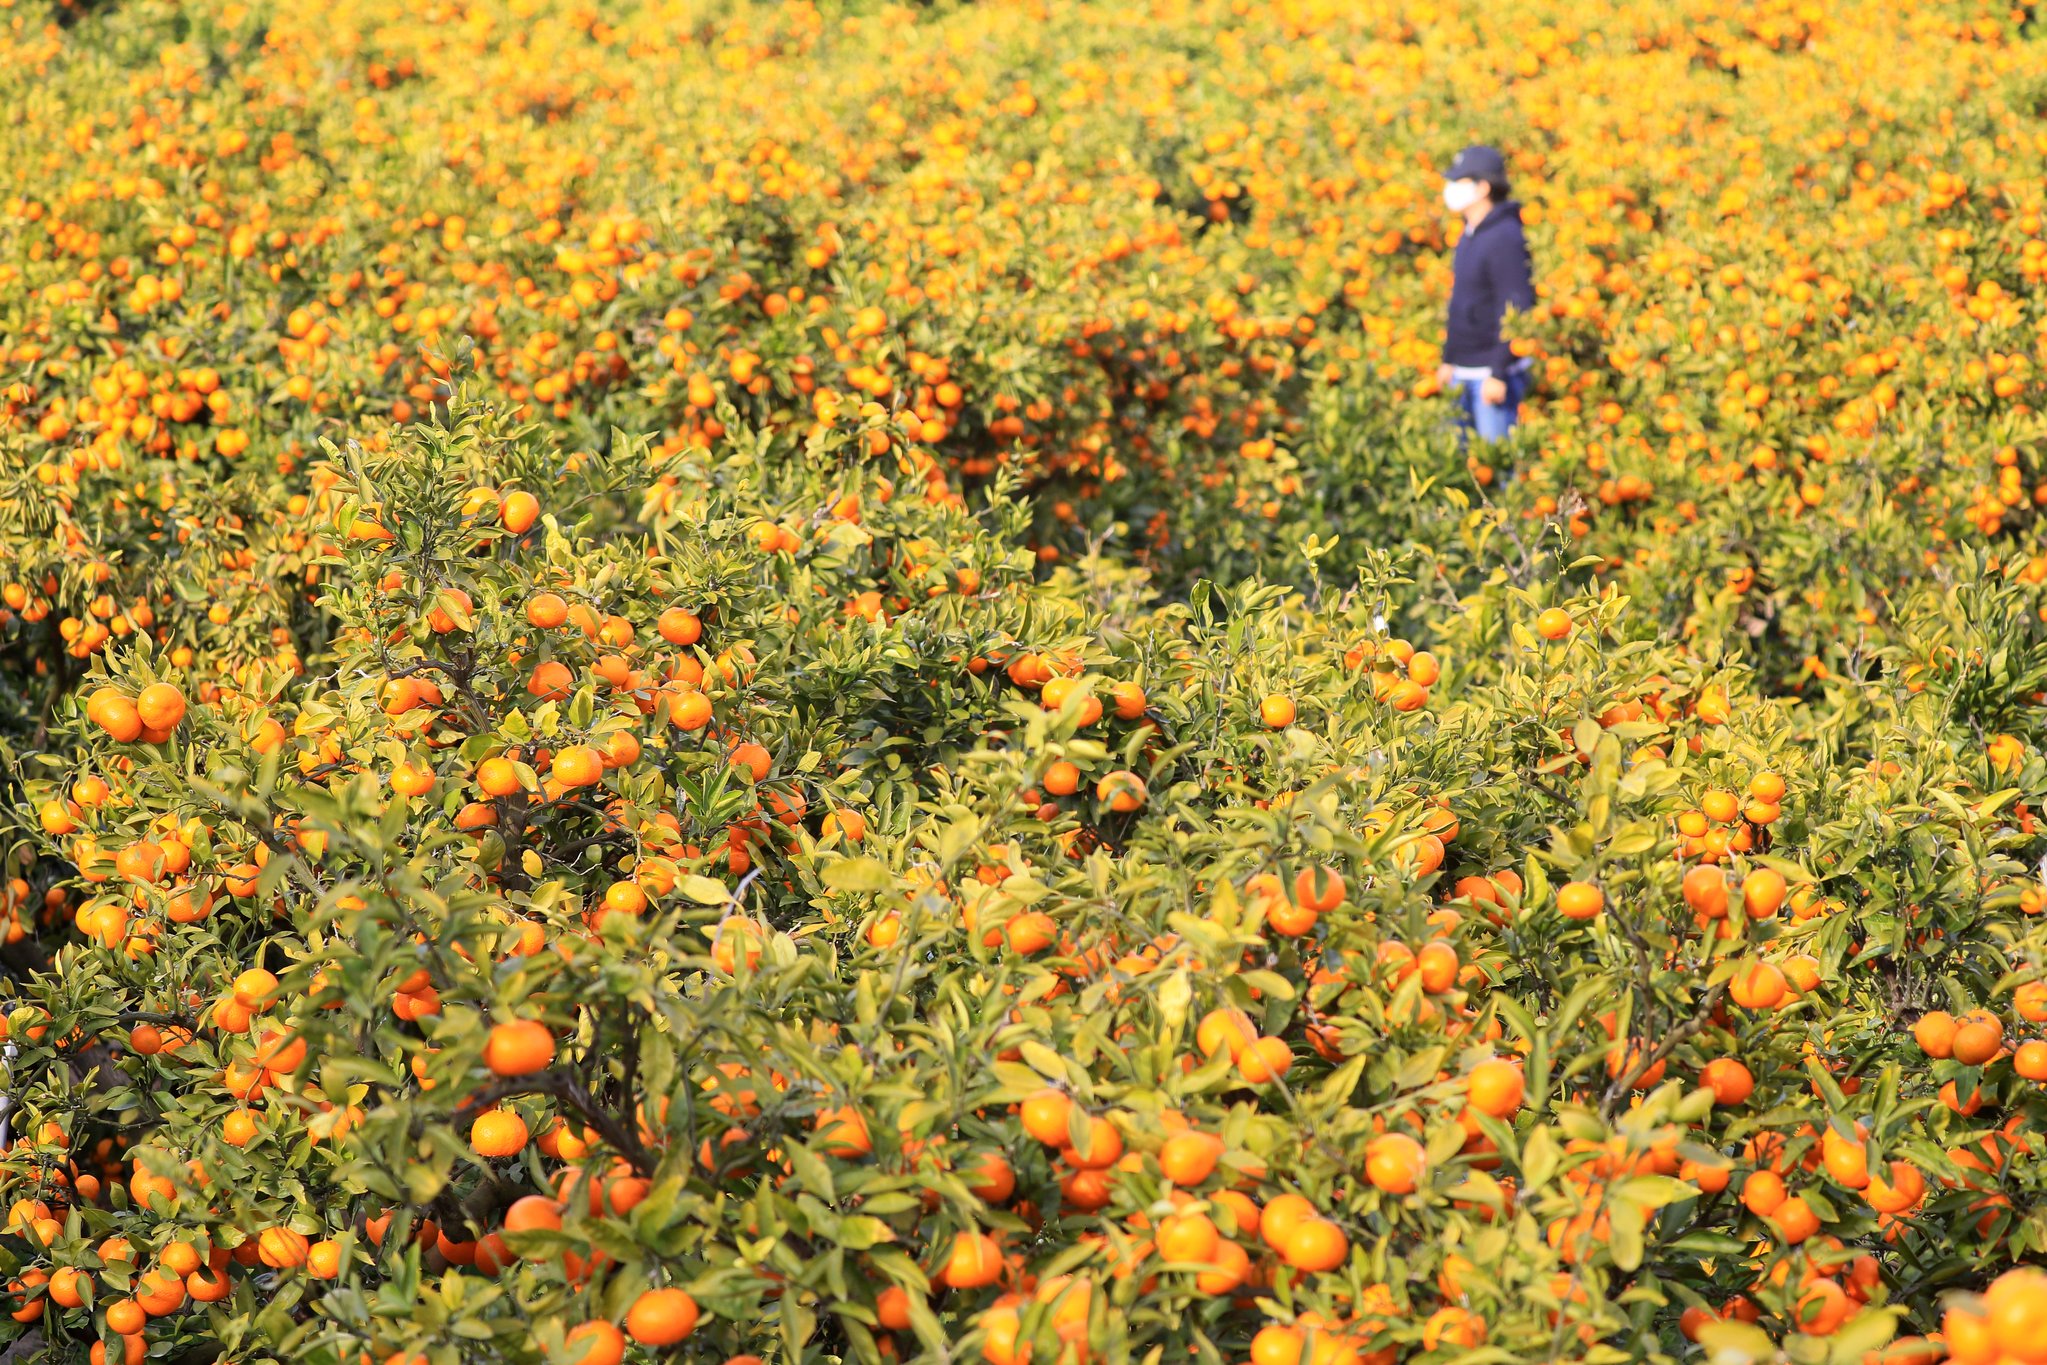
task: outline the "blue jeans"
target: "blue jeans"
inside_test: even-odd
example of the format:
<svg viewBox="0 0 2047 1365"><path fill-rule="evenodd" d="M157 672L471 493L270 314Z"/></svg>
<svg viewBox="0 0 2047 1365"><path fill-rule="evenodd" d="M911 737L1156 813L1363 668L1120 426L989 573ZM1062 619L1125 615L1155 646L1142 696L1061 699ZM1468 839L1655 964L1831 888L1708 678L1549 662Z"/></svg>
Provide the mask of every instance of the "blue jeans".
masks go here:
<svg viewBox="0 0 2047 1365"><path fill-rule="evenodd" d="M1504 402L1496 405L1485 402L1479 394L1483 379L1453 380L1460 417L1460 425L1467 433L1474 431L1483 442L1504 440L1518 421L1518 408L1528 389L1529 372L1524 368L1510 372L1505 378L1507 391Z"/></svg>

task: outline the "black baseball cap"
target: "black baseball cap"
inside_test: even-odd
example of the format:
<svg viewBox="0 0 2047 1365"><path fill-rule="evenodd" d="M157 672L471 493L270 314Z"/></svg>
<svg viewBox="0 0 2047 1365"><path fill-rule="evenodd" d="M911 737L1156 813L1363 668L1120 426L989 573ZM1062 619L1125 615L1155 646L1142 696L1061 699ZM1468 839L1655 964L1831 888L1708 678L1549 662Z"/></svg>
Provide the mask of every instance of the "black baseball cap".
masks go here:
<svg viewBox="0 0 2047 1365"><path fill-rule="evenodd" d="M1491 183L1502 183L1506 178L1506 167L1503 155L1495 148L1483 145L1474 145L1463 148L1443 174L1446 180L1473 179Z"/></svg>

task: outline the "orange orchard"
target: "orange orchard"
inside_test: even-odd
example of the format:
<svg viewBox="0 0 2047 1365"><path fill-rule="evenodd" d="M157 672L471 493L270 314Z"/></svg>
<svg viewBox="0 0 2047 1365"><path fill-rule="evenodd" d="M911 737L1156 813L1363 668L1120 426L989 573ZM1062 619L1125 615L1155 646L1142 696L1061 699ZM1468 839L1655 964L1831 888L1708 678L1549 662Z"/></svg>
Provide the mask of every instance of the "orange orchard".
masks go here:
<svg viewBox="0 0 2047 1365"><path fill-rule="evenodd" d="M455 415L327 481L334 550L321 563L332 644L307 670L250 668L202 701L149 649L113 652L60 724L64 769L30 781L50 887L14 886L22 1124L3 1168L27 1254L13 1284L22 1323L144 1342L206 1338L205 1306L247 1283L373 1354L433 1349L435 1329L354 1318L339 1287L498 1279L541 1307L538 1319L475 1307L462 1331L515 1355L628 1352L700 1340L727 1356L956 1339L997 1365L1041 1352L1094 1356L1192 1336L1253 1359L1319 1343L1361 1359L1649 1333L1758 1357L1797 1336L1871 1344L1940 1331L1948 1288L1989 1287L1957 1259L2006 1256L2031 1184L2047 1035L2030 842L2047 772L2028 743L1935 745L1944 709L1856 720L1853 744L1911 756L1923 803L1899 819L1902 764L1820 784L1790 701L1757 694L1743 671L1645 644L1613 591L1517 607L1505 633L1466 616L1421 652L1383 627L1390 578L1317 602L1255 584L1172 603L1127 586L1121 631L1105 634L1100 599L1013 551L1017 505L896 496L853 441L808 516L793 511L816 466L773 480L700 454L658 466L701 501L676 512L636 495L641 442L579 461L522 533L506 527L487 472L553 458L503 411L458 394ZM2032 639L2021 578L1986 572L1965 587L1973 618ZM1937 896L1913 871L1935 848L1979 849ZM890 733L919 732L939 764L921 776L888 765ZM1950 1283L1898 1279L1909 1258L1957 1258ZM1655 1282L1662 1303L1630 1308L1624 1287ZM797 553L754 531L803 524ZM372 504L389 538L348 535ZM85 1280L135 1293L88 1307ZM1272 700L1313 698L1275 730ZM874 592L887 620L843 610Z"/></svg>
<svg viewBox="0 0 2047 1365"><path fill-rule="evenodd" d="M946 1359L1328 1365L1462 1356L2018 1361L2037 1355L2047 993L2038 373L2043 239L2030 19L1973 3L1534 7L1474 27L1452 11L1347 3L887 7L503 6L180 7L1 9L0 86L15 95L0 265L0 649L20 831L5 865L7 1332L51 1360L326 1353L346 1362ZM1513 327L1535 383L1520 444L1463 451L1442 427L1433 339L1453 239L1432 201L1440 156L1480 125L1510 145L1539 256L1542 305Z"/></svg>

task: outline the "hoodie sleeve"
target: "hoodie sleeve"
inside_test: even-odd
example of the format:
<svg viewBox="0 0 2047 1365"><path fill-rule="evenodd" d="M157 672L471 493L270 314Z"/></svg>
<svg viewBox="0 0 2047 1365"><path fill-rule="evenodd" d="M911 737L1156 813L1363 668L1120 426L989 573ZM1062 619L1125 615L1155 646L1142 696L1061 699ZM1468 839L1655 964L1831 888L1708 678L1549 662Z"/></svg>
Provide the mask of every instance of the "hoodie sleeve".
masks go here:
<svg viewBox="0 0 2047 1365"><path fill-rule="evenodd" d="M1532 278L1532 269L1523 228L1518 218L1505 226L1509 229L1501 232L1486 262L1495 296L1502 302L1503 314L1532 309L1536 301ZM1494 377L1504 378L1517 362L1509 342L1503 337L1487 363Z"/></svg>

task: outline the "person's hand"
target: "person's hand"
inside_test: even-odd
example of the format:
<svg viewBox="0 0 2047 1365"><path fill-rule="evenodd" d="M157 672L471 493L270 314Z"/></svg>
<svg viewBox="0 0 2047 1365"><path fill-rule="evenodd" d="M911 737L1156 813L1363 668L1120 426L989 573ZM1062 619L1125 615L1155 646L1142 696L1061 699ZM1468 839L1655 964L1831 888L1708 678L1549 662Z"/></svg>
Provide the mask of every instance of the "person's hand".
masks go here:
<svg viewBox="0 0 2047 1365"><path fill-rule="evenodd" d="M1438 365L1436 376L1439 385L1445 387L1450 385L1454 377L1454 368L1446 362Z"/></svg>
<svg viewBox="0 0 2047 1365"><path fill-rule="evenodd" d="M1489 376L1482 381L1480 395L1483 401L1489 405L1497 406L1503 404L1507 397L1508 389L1504 380L1495 376Z"/></svg>

